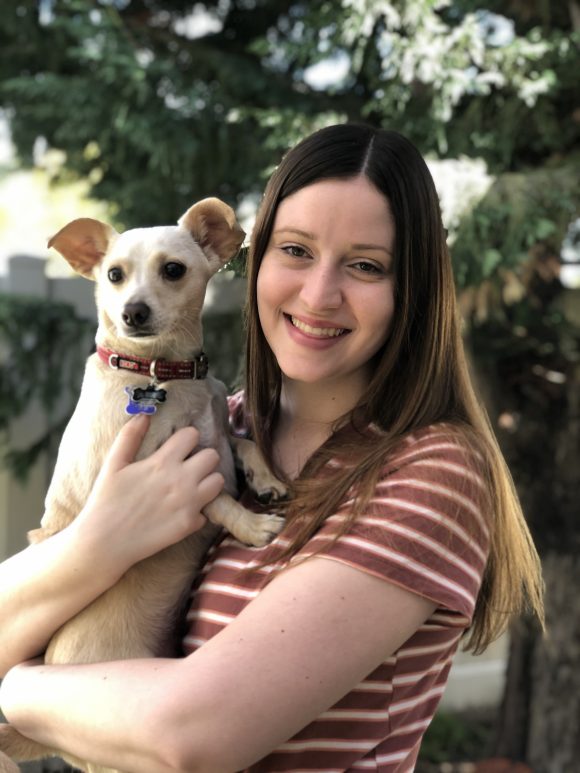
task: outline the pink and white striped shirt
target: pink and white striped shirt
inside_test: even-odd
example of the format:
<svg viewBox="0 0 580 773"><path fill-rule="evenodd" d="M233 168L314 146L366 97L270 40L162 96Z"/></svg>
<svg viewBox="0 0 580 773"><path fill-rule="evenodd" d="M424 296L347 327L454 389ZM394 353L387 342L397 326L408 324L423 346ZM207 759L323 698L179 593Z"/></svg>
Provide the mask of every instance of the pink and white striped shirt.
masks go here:
<svg viewBox="0 0 580 773"><path fill-rule="evenodd" d="M452 659L464 630L470 625L488 553L489 527L479 505L484 482L480 474L481 461L457 432L447 425L435 425L409 435L386 461L383 475L365 511L339 540L332 540L351 503L345 502L298 553L299 559L317 553L349 565L432 600L438 605L433 614L404 644L335 705L251 768L252 773L280 771L322 771L336 773L346 771L379 771L383 773L410 773L414 768L422 736L430 722L444 690ZM211 552L194 590L183 647L188 655L225 627L263 588L276 563L244 575L240 571L262 562L266 550L282 550L289 542L284 532L267 549L247 548L228 535ZM241 395L236 395L230 402L234 429L240 433L245 429L238 424Z"/></svg>

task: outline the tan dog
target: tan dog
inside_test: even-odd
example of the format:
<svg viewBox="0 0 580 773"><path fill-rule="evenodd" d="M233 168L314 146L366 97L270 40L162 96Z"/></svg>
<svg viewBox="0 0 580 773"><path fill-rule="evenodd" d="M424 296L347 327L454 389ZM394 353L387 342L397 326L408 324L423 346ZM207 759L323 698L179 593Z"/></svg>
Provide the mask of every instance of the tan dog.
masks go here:
<svg viewBox="0 0 580 773"><path fill-rule="evenodd" d="M97 220L82 218L69 223L50 242L81 275L95 280L99 322L96 352L88 360L78 405L63 437L41 527L28 536L36 543L66 527L82 509L108 450L130 411L151 412L153 403L159 403L138 458L152 454L178 427L194 425L200 432L200 446L218 449L227 493L221 494L203 510L211 523L187 539L132 567L118 584L87 607L54 635L45 654L47 663L81 663L175 654L175 622L189 591L194 574L217 529L212 523L225 526L240 542L264 546L280 529L284 521L274 515L254 515L235 502L235 470L229 440L225 386L206 374L207 361L202 353L201 311L208 279L237 251L244 237L232 209L217 199L206 199L191 207L174 226L131 230L121 234ZM0 750L19 761L53 755L62 756L88 773L104 773L105 768L74 759L25 738L8 725L0 725ZM284 488L270 473L249 440L235 443L253 488L260 494L284 495Z"/></svg>

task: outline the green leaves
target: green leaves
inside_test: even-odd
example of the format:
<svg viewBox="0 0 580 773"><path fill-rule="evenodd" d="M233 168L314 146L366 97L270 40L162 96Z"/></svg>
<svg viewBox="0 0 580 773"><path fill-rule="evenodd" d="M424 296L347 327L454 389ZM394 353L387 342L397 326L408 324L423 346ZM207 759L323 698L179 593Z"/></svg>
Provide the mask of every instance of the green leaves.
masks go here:
<svg viewBox="0 0 580 773"><path fill-rule="evenodd" d="M0 15L0 104L11 111L13 136L22 158L30 164L38 135L66 153L66 173L91 179L94 195L116 204L122 225L169 222L191 202L206 195L220 195L234 205L244 194L260 192L264 173L302 132L336 120L363 120L403 131L425 151L455 157L463 153L481 156L498 172L537 162L553 152L565 153L580 140L580 125L570 114L580 57L578 38L565 14L554 14L549 27L514 28L510 19L485 12L475 0L451 3L447 0L344 0L316 3L281 0L214 2L128 3L56 0L42 13L34 0L19 0ZM87 146L100 148L99 158L86 154ZM324 64L324 80L315 80L316 68Z"/></svg>
<svg viewBox="0 0 580 773"><path fill-rule="evenodd" d="M20 478L24 477L30 465L42 451L58 440L71 413L78 395L86 358L90 351L94 334L94 324L78 317L70 305L41 299L0 294L0 437L5 436L11 423L36 403L46 415L47 427L39 432L39 436L33 446L22 451L11 450L3 459Z"/></svg>
<svg viewBox="0 0 580 773"><path fill-rule="evenodd" d="M527 243L531 248L537 241L542 241L555 234L558 230L558 225L554 220L544 217L540 217L534 222L530 223L530 229L527 235Z"/></svg>
<svg viewBox="0 0 580 773"><path fill-rule="evenodd" d="M485 197L461 223L452 248L452 256L460 289L478 285L485 280L496 276L500 268L521 271L533 260L534 248L541 246L558 257L562 241L570 224L580 210L580 183L578 179L576 162L572 159L569 164L522 173L505 174L497 178Z"/></svg>
<svg viewBox="0 0 580 773"><path fill-rule="evenodd" d="M502 256L498 249L489 248L483 251L483 257L481 267L481 273L484 278L489 278L502 260Z"/></svg>
<svg viewBox="0 0 580 773"><path fill-rule="evenodd" d="M89 350L88 333L93 329L91 324L78 318L70 305L40 299L0 294L0 337L2 356L0 363L0 429L5 429L12 418L20 414L33 399L38 399L44 408L50 411L54 410L60 398L72 388L71 383L79 383L79 376L84 370L84 360ZM86 348L82 351L83 340Z"/></svg>

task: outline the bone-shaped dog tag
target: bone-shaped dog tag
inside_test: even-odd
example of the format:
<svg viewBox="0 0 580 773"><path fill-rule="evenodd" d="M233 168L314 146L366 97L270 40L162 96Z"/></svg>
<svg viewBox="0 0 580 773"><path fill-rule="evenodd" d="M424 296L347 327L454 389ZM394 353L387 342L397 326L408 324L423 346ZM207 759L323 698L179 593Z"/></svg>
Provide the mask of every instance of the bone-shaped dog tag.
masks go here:
<svg viewBox="0 0 580 773"><path fill-rule="evenodd" d="M129 400L125 410L127 414L134 415L142 413L149 414L153 414L157 412L157 406L166 401L166 390L157 388L155 384L149 384L145 389L138 387L125 387L124 391L129 396Z"/></svg>

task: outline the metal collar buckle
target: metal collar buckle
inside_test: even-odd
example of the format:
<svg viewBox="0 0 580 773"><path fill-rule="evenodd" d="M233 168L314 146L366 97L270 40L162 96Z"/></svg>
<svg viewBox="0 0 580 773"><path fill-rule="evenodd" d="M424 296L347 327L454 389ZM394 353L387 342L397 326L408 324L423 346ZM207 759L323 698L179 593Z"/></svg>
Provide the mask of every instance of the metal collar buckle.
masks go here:
<svg viewBox="0 0 580 773"><path fill-rule="evenodd" d="M204 352L201 352L199 356L194 359L193 364L193 372L192 379L205 379L207 374L208 366L208 359ZM198 367L201 370L198 374Z"/></svg>
<svg viewBox="0 0 580 773"><path fill-rule="evenodd" d="M119 368L119 363L120 355L116 353L112 353L109 355L108 362L109 366L113 369L118 370Z"/></svg>

